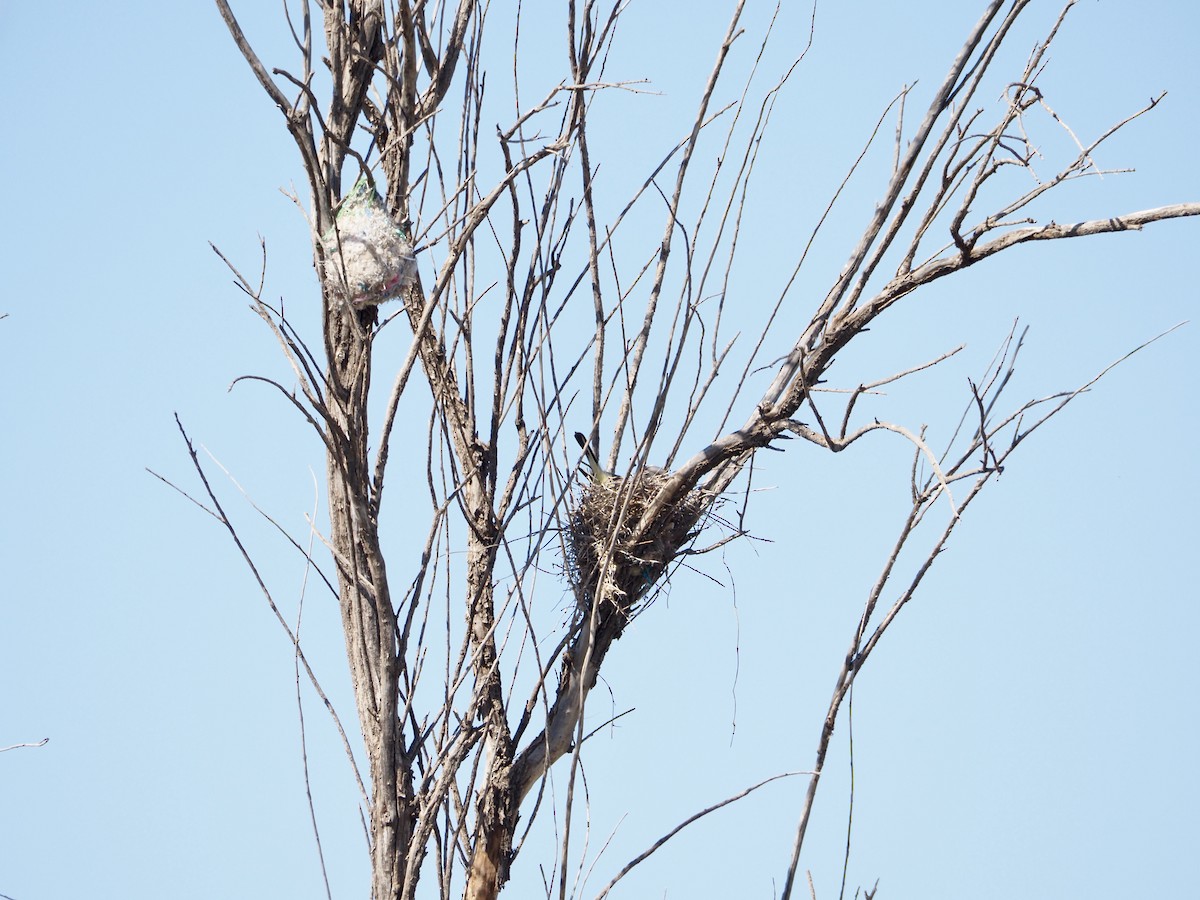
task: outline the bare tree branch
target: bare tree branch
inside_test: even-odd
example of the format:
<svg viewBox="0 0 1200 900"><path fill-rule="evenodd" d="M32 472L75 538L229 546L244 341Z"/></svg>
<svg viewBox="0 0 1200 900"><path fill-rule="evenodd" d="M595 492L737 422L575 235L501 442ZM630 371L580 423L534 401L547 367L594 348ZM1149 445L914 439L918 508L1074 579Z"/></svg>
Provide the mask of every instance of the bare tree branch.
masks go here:
<svg viewBox="0 0 1200 900"><path fill-rule="evenodd" d="M693 558L743 536L755 454L786 439L839 454L874 432L897 433L913 447L906 511L896 541L864 603L823 721L782 896L790 897L830 740L854 679L946 545L962 516L1020 443L1091 385L1050 394L999 414L1024 335L1014 331L976 382L952 433L863 411L884 401L880 388L926 373L962 348L882 377L834 368L838 354L918 289L1021 244L1121 232L1200 213L1195 202L1064 224L1032 215L1060 185L1099 173L1104 141L1157 105L1161 96L1093 138L1071 127L1038 83L1071 1L1012 73L996 73L1030 0L989 0L919 117L911 115L918 89L904 85L866 131L862 152L784 262L780 293L756 305L737 276L745 226L768 190L759 156L817 31L813 7L806 46L774 72L775 15L745 54L744 78L726 98L726 83L742 49L744 0L737 0L691 115L665 149L650 135L634 141L650 163L631 173L635 153L608 157L609 96L639 101L644 81L612 63L626 3L564 0L565 44L532 48L528 10L483 4L322 0L316 41L308 2L284 13L298 63L268 68L246 39L226 0L215 0L234 42L296 141L311 193L306 208L320 288L321 352L303 322L263 301L266 255L256 282L222 257L281 349L292 377L254 374L237 379L271 385L322 438L330 519L324 534L310 515L307 548L259 510L322 579L312 551L319 540L329 555L368 772L359 780L374 899L416 898L424 878L441 897L494 900L532 839L536 817L554 817L543 879L547 896L578 893L589 874L584 746L596 728L587 703L616 642ZM869 177L870 148L888 140L893 116L896 130L875 205L826 294L808 305L794 333L781 335L782 311L797 307L801 269L819 265L812 250L853 179ZM209 484L188 435L183 437L208 499L197 503L227 530L295 648L296 660L328 707L292 629ZM685 820L618 872L599 896L691 823L783 775L777 775ZM1070 139L1061 165L1038 155L1039 127ZM387 269L386 290L352 275L356 252ZM720 505L744 472L746 497L733 525ZM924 549L914 548L921 524L940 507L947 519ZM561 70L540 82L524 63L532 52ZM662 216L662 230L647 241L639 215ZM353 222L369 193L374 232ZM416 529L411 547L390 537L398 522ZM386 397L371 391L377 368L391 384ZM588 466L568 438L585 430ZM555 763L567 757L562 781L549 782Z"/></svg>

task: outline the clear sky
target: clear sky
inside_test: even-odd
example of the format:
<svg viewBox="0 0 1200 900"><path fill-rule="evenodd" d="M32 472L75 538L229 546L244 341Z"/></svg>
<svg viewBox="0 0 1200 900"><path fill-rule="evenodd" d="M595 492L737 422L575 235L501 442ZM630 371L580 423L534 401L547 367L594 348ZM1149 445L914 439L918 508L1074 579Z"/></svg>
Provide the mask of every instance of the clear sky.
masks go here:
<svg viewBox="0 0 1200 900"><path fill-rule="evenodd" d="M267 290L311 330L319 317L305 222L280 189L303 184L293 145L209 3L71 4L69 13L10 3L0 27L0 94L7 121L0 159L9 177L0 245L9 279L0 296L1 417L0 747L49 738L48 745L0 753L0 893L16 900L325 897L305 802L291 650L223 531L145 469L195 487L173 412L261 506L302 537L323 467L320 449L275 395L249 386L226 390L239 374L281 372L277 349L206 242L256 272L259 234L268 242ZM880 884L880 898L1184 897L1195 891L1198 713L1196 545L1200 486L1195 375L1200 326L1191 323L1127 362L1029 444L970 514L927 584L860 679L854 699L855 788L849 886ZM776 772L810 769L821 718L860 607L899 521L910 449L891 434L833 458L798 444L762 460L751 528L768 542L740 542L698 564L710 578L686 574L613 650L594 700L596 716L637 707L586 753L595 869L579 896L593 896L623 864L686 816ZM913 427L952 428L964 391L1018 316L1031 330L1012 398L1023 399L1078 385L1131 348L1197 313L1197 220L1153 224L1143 232L1015 250L917 296L879 324L848 364L854 378L880 377L966 342L961 358L881 402L880 411ZM903 84L935 85L983 4L869 0L819 6L815 47L781 102L762 168L778 200L746 228L739 303L779 288L803 239L887 102ZM1138 171L1071 184L1044 214L1063 222L1200 199L1195 150L1200 111L1199 14L1190 3L1084 1L1072 13L1042 83L1050 103L1084 141L1166 89L1165 103L1103 149L1100 165ZM729 17L725 4L633 2L610 67L614 78L650 77L655 95L613 97L620 123L598 150L634 174L680 135ZM621 897L775 897L783 878L805 783L800 778L772 786L684 832L626 881ZM327 721L307 698L308 758L334 897L365 897L366 860L353 783ZM838 893L847 817L847 732L842 722L803 860L823 900ZM865 169L807 273L821 291L840 269L886 174L886 153ZM322 599L305 612L308 649L344 719L353 719L335 614ZM269 66L293 64L278 3L234 3ZM280 592L295 600L303 572L226 487ZM807 35L808 4L784 3L771 77ZM507 896L539 896L541 857L527 848ZM1014 70L1059 6L1040 2L1013 47ZM748 65L771 6L753 3L734 62ZM564 47L549 13L545 44L532 43L550 73Z"/></svg>

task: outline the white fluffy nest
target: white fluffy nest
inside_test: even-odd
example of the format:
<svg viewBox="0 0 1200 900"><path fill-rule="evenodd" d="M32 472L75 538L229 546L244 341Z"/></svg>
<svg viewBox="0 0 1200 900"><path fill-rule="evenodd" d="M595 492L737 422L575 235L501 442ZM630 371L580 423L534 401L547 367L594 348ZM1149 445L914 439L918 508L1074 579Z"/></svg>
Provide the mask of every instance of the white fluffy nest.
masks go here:
<svg viewBox="0 0 1200 900"><path fill-rule="evenodd" d="M366 182L359 180L337 214L335 227L323 238L327 282L331 293L358 307L377 304L397 298L414 283L416 275L416 264L412 246L399 227L387 213L377 193Z"/></svg>

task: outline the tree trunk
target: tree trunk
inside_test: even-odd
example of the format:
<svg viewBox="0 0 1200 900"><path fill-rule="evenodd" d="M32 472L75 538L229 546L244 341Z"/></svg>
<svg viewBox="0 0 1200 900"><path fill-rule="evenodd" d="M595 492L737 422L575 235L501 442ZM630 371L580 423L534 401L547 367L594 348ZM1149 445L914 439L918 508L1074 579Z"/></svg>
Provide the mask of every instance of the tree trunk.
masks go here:
<svg viewBox="0 0 1200 900"><path fill-rule="evenodd" d="M330 421L327 461L332 542L339 570L339 602L359 720L368 754L371 789L369 818L372 867L372 898L387 900L398 896L405 879L405 862L414 823L410 770L403 755L398 716L398 670L395 617L378 536L378 524L371 510L366 403L370 378L370 329L375 311L354 312L341 303L329 302L326 329L329 350Z"/></svg>

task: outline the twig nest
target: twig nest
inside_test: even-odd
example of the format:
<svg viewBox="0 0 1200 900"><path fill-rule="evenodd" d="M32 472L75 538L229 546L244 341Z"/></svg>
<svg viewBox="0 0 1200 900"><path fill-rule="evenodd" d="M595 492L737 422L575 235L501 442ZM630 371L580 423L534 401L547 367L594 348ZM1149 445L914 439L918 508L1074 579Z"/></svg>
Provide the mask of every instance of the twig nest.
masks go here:
<svg viewBox="0 0 1200 900"><path fill-rule="evenodd" d="M581 607L590 608L598 599L625 613L632 611L639 598L646 595L691 538L705 507L705 495L699 490L691 491L680 501L663 509L640 538L635 533L638 523L669 478L669 473L655 466L627 478L608 476L584 483L569 517L566 538L567 572Z"/></svg>
<svg viewBox="0 0 1200 900"><path fill-rule="evenodd" d="M379 304L398 297L414 283L416 275L416 263L411 244L398 224L389 216L377 191L365 178L360 178L343 201L335 219L335 225L321 238L325 256L326 280L330 293L357 307Z"/></svg>

